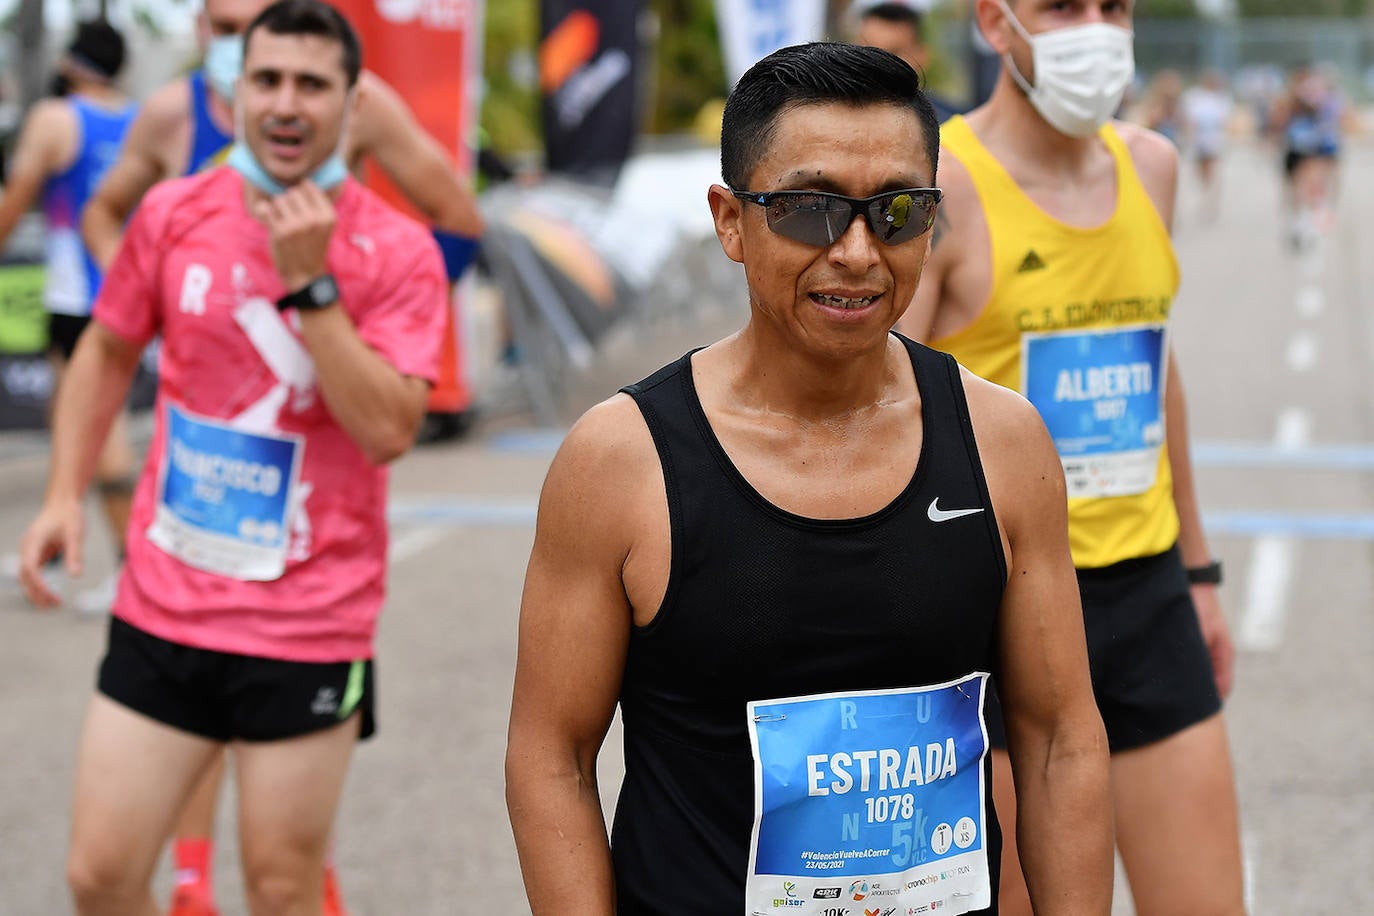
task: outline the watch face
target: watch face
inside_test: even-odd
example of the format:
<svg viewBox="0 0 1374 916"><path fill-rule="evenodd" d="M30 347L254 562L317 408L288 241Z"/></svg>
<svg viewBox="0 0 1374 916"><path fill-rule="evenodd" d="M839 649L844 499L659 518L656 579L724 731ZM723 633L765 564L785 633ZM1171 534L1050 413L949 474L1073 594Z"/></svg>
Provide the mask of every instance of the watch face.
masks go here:
<svg viewBox="0 0 1374 916"><path fill-rule="evenodd" d="M313 281L309 289L311 301L318 306L326 305L333 302L337 297L337 290L333 278L329 276L322 276Z"/></svg>

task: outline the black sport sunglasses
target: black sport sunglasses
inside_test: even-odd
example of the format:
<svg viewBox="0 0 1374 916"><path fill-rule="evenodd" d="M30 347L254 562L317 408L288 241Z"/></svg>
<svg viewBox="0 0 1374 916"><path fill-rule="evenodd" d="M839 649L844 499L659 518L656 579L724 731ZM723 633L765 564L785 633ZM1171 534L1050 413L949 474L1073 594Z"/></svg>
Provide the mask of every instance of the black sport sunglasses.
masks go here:
<svg viewBox="0 0 1374 916"><path fill-rule="evenodd" d="M862 200L828 192L800 190L765 192L731 190L738 199L764 206L767 224L772 231L787 238L813 246L826 247L834 243L848 228L856 214L864 213L876 237L886 245L896 245L920 236L933 225L937 206L943 195L938 188L914 188L889 191Z"/></svg>

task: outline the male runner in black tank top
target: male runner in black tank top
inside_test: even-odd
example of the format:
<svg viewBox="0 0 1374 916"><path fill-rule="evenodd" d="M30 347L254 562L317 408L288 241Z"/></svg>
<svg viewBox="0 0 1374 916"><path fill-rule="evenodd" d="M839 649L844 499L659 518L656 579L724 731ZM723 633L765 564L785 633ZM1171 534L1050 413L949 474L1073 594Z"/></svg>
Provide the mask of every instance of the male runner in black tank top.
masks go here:
<svg viewBox="0 0 1374 916"><path fill-rule="evenodd" d="M1020 740L1012 759L1021 798L1019 831L1032 893L1045 913L1105 913L1113 877L1106 743L1090 690L1078 593L1068 550L1063 474L1043 424L1022 398L964 372L950 359L890 333L920 280L936 205L937 126L912 68L879 49L818 43L776 51L745 75L729 98L722 126L722 176L708 194L723 251L746 268L751 315L741 331L682 359L589 411L573 429L547 475L525 589L506 767L508 803L531 909L536 914L700 914L995 912L999 836L991 799L981 691L995 672ZM595 762L618 701L625 721L626 776L608 843Z"/></svg>

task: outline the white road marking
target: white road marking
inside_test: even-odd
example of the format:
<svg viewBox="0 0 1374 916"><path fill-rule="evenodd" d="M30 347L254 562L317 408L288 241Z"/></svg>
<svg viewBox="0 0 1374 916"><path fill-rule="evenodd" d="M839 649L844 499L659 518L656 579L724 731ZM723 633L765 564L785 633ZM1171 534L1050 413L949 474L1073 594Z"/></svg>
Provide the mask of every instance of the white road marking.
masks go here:
<svg viewBox="0 0 1374 916"><path fill-rule="evenodd" d="M1275 651L1281 643L1293 573L1297 558L1298 540L1287 536L1263 536L1255 540L1247 573L1246 596L1237 632L1237 646L1246 651ZM1293 450L1303 448L1311 441L1311 415L1303 408L1287 408L1280 412L1276 425L1275 444L1278 449Z"/></svg>
<svg viewBox="0 0 1374 916"><path fill-rule="evenodd" d="M1290 537L1266 536L1255 540L1248 570L1246 598L1237 635L1239 649L1256 652L1271 652L1279 649L1282 639L1293 569L1295 565L1297 542Z"/></svg>
<svg viewBox="0 0 1374 916"><path fill-rule="evenodd" d="M1299 258L1299 265L1302 275L1308 279L1316 279L1324 273L1325 261L1323 249L1320 245L1313 245L1305 249Z"/></svg>
<svg viewBox="0 0 1374 916"><path fill-rule="evenodd" d="M1309 412L1302 408L1285 408L1278 416L1275 443L1279 450L1291 451L1303 448L1311 441L1311 421Z"/></svg>
<svg viewBox="0 0 1374 916"><path fill-rule="evenodd" d="M1306 330L1300 330L1293 335L1289 342L1286 352L1286 359L1290 369L1298 373L1304 373L1311 370L1316 364L1319 355L1320 349L1317 337L1313 332Z"/></svg>
<svg viewBox="0 0 1374 916"><path fill-rule="evenodd" d="M422 526L408 531L392 538L388 552L388 563L395 564L403 562L415 556L441 539L446 532L445 528L438 526Z"/></svg>
<svg viewBox="0 0 1374 916"><path fill-rule="evenodd" d="M1295 307L1299 315L1306 319L1313 319L1319 316L1325 311L1326 303L1324 292L1318 285L1308 285L1299 288L1295 298Z"/></svg>

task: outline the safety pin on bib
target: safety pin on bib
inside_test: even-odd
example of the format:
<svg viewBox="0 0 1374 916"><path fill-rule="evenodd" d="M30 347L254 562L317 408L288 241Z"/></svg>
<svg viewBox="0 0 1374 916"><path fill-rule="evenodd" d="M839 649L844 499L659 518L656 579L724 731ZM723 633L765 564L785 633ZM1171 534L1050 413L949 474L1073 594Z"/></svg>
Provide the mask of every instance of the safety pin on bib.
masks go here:
<svg viewBox="0 0 1374 916"><path fill-rule="evenodd" d="M782 721L787 719L786 714L779 714L777 715L757 715L752 718L755 723L768 722Z"/></svg>

